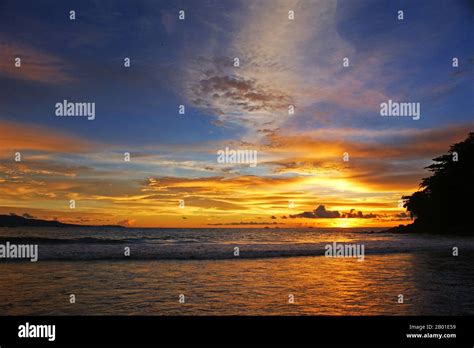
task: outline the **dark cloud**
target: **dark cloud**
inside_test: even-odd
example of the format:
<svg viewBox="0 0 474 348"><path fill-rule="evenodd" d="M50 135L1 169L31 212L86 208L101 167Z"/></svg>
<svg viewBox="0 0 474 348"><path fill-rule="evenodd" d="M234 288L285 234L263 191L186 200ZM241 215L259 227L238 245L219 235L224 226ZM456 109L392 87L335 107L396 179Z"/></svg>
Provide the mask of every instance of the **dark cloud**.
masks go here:
<svg viewBox="0 0 474 348"><path fill-rule="evenodd" d="M246 78L228 75L216 75L202 79L192 87L193 97L193 102L197 105L212 108L216 107L211 100L217 100L227 106L234 106L244 111L250 112L255 111L270 111L286 107L291 102L288 96L265 87L258 84L255 79Z"/></svg>
<svg viewBox="0 0 474 348"><path fill-rule="evenodd" d="M326 210L326 208L324 205L320 205L313 211L307 212L303 212L299 214L294 215L290 215L290 218L310 218L314 219L321 218L360 218L365 219L376 218L380 216L372 213L364 214L363 212L352 209L348 212L343 212Z"/></svg>
<svg viewBox="0 0 474 348"><path fill-rule="evenodd" d="M274 222L255 222L249 221L251 222L245 222L241 221L242 222L219 223L212 223L207 225L212 226L217 226L236 225L275 225L280 223Z"/></svg>
<svg viewBox="0 0 474 348"><path fill-rule="evenodd" d="M327 211L324 205L320 205L313 211L309 212L305 212L298 214L294 215L290 215L291 218L299 218L297 217L306 218L340 218L341 216L339 212L337 211Z"/></svg>
<svg viewBox="0 0 474 348"><path fill-rule="evenodd" d="M404 212L396 214L395 213L395 218L402 219L411 219L410 215Z"/></svg>
<svg viewBox="0 0 474 348"><path fill-rule="evenodd" d="M360 211L356 211L355 209L351 209L349 212L343 213L341 215L342 218L375 218L380 217L377 215L372 213L364 214Z"/></svg>

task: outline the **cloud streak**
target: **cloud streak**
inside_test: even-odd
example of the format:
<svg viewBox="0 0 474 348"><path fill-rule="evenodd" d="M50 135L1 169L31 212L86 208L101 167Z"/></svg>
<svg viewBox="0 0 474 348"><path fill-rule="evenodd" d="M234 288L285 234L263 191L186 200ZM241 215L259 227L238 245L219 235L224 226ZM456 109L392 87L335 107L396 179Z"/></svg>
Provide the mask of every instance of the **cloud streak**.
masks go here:
<svg viewBox="0 0 474 348"><path fill-rule="evenodd" d="M10 78L24 80L40 82L50 84L59 84L70 83L76 80L71 73L71 68L60 57L44 52L29 45L12 42L0 37L0 74ZM14 64L17 57L21 58L21 67L16 67Z"/></svg>
<svg viewBox="0 0 474 348"><path fill-rule="evenodd" d="M3 134L0 138L0 155L7 156L5 155L13 156L13 151L39 151L53 153L78 153L90 151L94 144L78 137L67 133L36 125L23 123L0 121L0 134Z"/></svg>

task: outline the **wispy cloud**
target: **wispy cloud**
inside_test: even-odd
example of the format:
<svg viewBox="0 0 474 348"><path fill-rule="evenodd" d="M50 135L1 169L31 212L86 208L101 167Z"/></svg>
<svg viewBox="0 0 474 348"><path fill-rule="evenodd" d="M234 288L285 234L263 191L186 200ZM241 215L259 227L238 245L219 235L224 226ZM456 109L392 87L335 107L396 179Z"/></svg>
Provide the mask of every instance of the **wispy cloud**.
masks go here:
<svg viewBox="0 0 474 348"><path fill-rule="evenodd" d="M0 37L0 74L10 78L23 80L34 81L50 84L60 84L73 82L75 79L71 72L71 67L61 58L55 55L43 51L27 44L22 44ZM16 68L15 64L15 58L21 58L21 66Z"/></svg>
<svg viewBox="0 0 474 348"><path fill-rule="evenodd" d="M73 135L46 127L25 123L0 121L0 134L3 134L0 138L0 155L4 156L8 155L13 157L15 151L29 150L56 153L75 153L86 152L94 146L94 143Z"/></svg>
<svg viewBox="0 0 474 348"><path fill-rule="evenodd" d="M368 56L365 65L353 68L350 73L343 70L342 59L353 54L356 50L337 33L337 1L283 1L279 0L246 3L244 13L234 18L235 25L243 29L232 34L229 44L217 53L212 45L207 51L207 55L191 61L188 65L183 84L191 102L214 113L222 125L230 124L244 126L248 133L246 139L255 139L261 137L261 130L274 130L290 122L289 105L295 105L299 112L306 112L317 103L331 103L343 108L358 108L374 110L387 97L384 92L385 82L374 84L385 55ZM295 20L288 20L288 10L295 10ZM240 64L238 68L233 66L234 57L239 58Z"/></svg>

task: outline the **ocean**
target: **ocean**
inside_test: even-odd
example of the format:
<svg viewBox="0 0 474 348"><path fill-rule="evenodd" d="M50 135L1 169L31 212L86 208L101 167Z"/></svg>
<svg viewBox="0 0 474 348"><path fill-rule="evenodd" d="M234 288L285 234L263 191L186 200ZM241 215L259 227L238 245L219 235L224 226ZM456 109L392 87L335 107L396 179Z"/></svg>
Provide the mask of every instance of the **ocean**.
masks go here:
<svg viewBox="0 0 474 348"><path fill-rule="evenodd" d="M294 229L260 229L246 228L224 229L129 229L109 227L54 228L46 227L23 227L19 228L0 228L0 244L38 244L38 261L11 259L0 259L0 315L474 315L474 237L411 235L381 233L379 229L336 229L332 228ZM346 245L351 244L364 245L364 260L353 257L325 257L326 246L334 242ZM458 248L459 256L453 256L453 247ZM129 250L131 256L125 256L125 250ZM71 303L72 294L76 302Z"/></svg>

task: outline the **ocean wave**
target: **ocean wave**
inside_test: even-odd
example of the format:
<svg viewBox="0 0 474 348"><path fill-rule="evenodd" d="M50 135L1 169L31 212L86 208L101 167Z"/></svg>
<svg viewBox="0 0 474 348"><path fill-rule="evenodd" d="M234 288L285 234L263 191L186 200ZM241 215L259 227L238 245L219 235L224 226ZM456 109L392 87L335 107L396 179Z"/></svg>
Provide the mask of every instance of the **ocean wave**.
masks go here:
<svg viewBox="0 0 474 348"><path fill-rule="evenodd" d="M102 240L98 243L93 243L89 237L86 243L65 243L61 245L52 243L39 244L39 261L116 261L139 260L209 260L248 259L320 256L324 256L326 243L284 244L236 244L198 243L174 244L155 244L147 243L135 244L122 240L114 244L107 240ZM364 256L402 253L423 253L427 252L451 255L453 243L445 240L428 243L403 243L399 241L390 243L370 242L364 243ZM462 253L474 253L474 240L468 243L458 244L462 246ZM125 256L126 247L130 248L130 256ZM238 247L239 256L235 256L236 247ZM32 239L28 239L30 245ZM5 262L4 258L0 262ZM354 256L353 260L358 259ZM8 240L12 243L12 239Z"/></svg>
<svg viewBox="0 0 474 348"><path fill-rule="evenodd" d="M119 244L133 242L133 239L121 239L99 238L90 237L74 238L69 239L67 238L57 238L35 237L0 237L0 244L4 244L8 242L12 244Z"/></svg>

